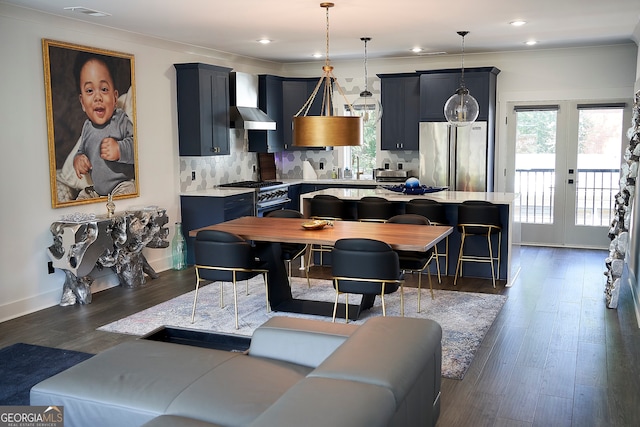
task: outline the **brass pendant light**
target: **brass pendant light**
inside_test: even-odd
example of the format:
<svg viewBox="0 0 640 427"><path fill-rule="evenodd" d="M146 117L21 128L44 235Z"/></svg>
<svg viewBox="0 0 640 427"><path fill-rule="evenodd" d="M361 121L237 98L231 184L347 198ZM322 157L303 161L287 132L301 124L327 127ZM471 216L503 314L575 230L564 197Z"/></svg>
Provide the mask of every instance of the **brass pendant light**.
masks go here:
<svg viewBox="0 0 640 427"><path fill-rule="evenodd" d="M303 106L293 118L293 145L299 147L358 146L362 144L363 136L363 125L362 118L356 114L333 73L333 68L329 62L329 8L333 7L335 3L323 2L319 6L326 9L326 57L323 72L314 90ZM338 89L353 116L336 116L333 111L334 87ZM319 116L307 116L308 111L324 82L321 112Z"/></svg>
<svg viewBox="0 0 640 427"><path fill-rule="evenodd" d="M460 86L456 91L446 102L444 108L444 113L445 117L450 124L457 127L461 127L468 126L476 120L479 114L479 108L478 103L465 86L464 77L464 37L470 32L466 31L459 31L456 33L462 37L462 54L461 79Z"/></svg>

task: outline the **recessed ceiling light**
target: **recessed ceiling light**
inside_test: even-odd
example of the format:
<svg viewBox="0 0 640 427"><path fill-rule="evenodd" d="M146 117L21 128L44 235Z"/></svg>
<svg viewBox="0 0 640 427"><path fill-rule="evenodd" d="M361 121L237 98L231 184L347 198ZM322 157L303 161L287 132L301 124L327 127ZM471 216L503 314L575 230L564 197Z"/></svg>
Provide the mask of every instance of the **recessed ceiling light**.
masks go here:
<svg viewBox="0 0 640 427"><path fill-rule="evenodd" d="M423 51L423 49L419 47L415 47L410 50L414 53L419 53Z"/></svg>
<svg viewBox="0 0 640 427"><path fill-rule="evenodd" d="M515 20L511 22L510 21L510 25L518 27L521 26L525 25L527 22L523 20Z"/></svg>
<svg viewBox="0 0 640 427"><path fill-rule="evenodd" d="M104 12L99 11L81 6L74 6L70 7L64 7L64 10L67 10L73 12L82 13L90 16L97 17L104 17L111 16L111 14Z"/></svg>
<svg viewBox="0 0 640 427"><path fill-rule="evenodd" d="M315 58L322 58L323 56L323 54L321 53L314 53L312 56Z"/></svg>
<svg viewBox="0 0 640 427"><path fill-rule="evenodd" d="M525 44L529 46L532 46L537 44L537 41L535 40L528 40L530 41L526 41Z"/></svg>
<svg viewBox="0 0 640 427"><path fill-rule="evenodd" d="M265 38L261 38L263 39L259 39L258 42L262 44L268 44L272 42L272 40Z"/></svg>

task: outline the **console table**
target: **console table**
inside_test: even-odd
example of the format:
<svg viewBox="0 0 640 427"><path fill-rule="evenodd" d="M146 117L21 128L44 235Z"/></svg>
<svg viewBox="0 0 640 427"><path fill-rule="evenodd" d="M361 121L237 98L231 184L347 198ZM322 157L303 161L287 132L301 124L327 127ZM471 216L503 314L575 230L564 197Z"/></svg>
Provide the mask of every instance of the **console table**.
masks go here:
<svg viewBox="0 0 640 427"><path fill-rule="evenodd" d="M64 271L66 276L60 305L87 304L92 300L90 286L94 279L89 275L95 266L101 269L110 266L118 276L121 286L132 288L142 286L145 282L145 272L153 279L158 276L141 252L144 247L157 248L165 248L169 246L166 210L158 207L147 207L116 213L110 217L104 215L78 220L60 220L51 224L50 229L53 236L53 244L46 249L53 266Z"/></svg>

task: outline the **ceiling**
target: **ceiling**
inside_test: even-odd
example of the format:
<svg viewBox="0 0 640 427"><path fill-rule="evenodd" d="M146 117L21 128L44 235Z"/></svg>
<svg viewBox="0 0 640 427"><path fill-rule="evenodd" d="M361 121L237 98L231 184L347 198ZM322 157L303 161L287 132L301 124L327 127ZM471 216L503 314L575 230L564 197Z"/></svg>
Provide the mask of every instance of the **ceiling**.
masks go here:
<svg viewBox="0 0 640 427"><path fill-rule="evenodd" d="M422 47L425 54L439 53L460 54L462 40L456 32L462 30L470 31L465 40L465 53L509 51L618 44L636 41L640 19L640 0L491 0L477 1L424 0L334 0L335 7L329 9L329 59L354 59L363 57L364 47L361 37L371 37L368 47L368 58L412 56L411 47ZM320 0L101 0L4 0L0 2L16 5L95 24L248 57L277 62L306 62L312 60L312 53L320 53L324 59L326 50L326 9L320 6ZM63 9L71 6L79 6L111 14L103 18ZM526 25L517 28L508 23L518 18L527 21ZM264 46L256 41L264 36L273 42ZM532 47L523 44L531 38L539 43Z"/></svg>

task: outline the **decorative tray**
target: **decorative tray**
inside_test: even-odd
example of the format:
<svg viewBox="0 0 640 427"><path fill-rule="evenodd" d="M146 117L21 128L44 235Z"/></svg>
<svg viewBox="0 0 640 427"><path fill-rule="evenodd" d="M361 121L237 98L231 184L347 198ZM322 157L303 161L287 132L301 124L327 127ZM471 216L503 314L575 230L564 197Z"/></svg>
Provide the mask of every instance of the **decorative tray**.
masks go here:
<svg viewBox="0 0 640 427"><path fill-rule="evenodd" d="M407 187L403 184L399 185L389 185L379 186L385 189L396 192L403 193L409 195L419 195L443 191L448 189L448 187L436 187L428 186L424 185L415 187Z"/></svg>
<svg viewBox="0 0 640 427"><path fill-rule="evenodd" d="M303 229L308 230L318 230L323 228L328 225L329 225L328 221L324 220L313 220L301 224Z"/></svg>

